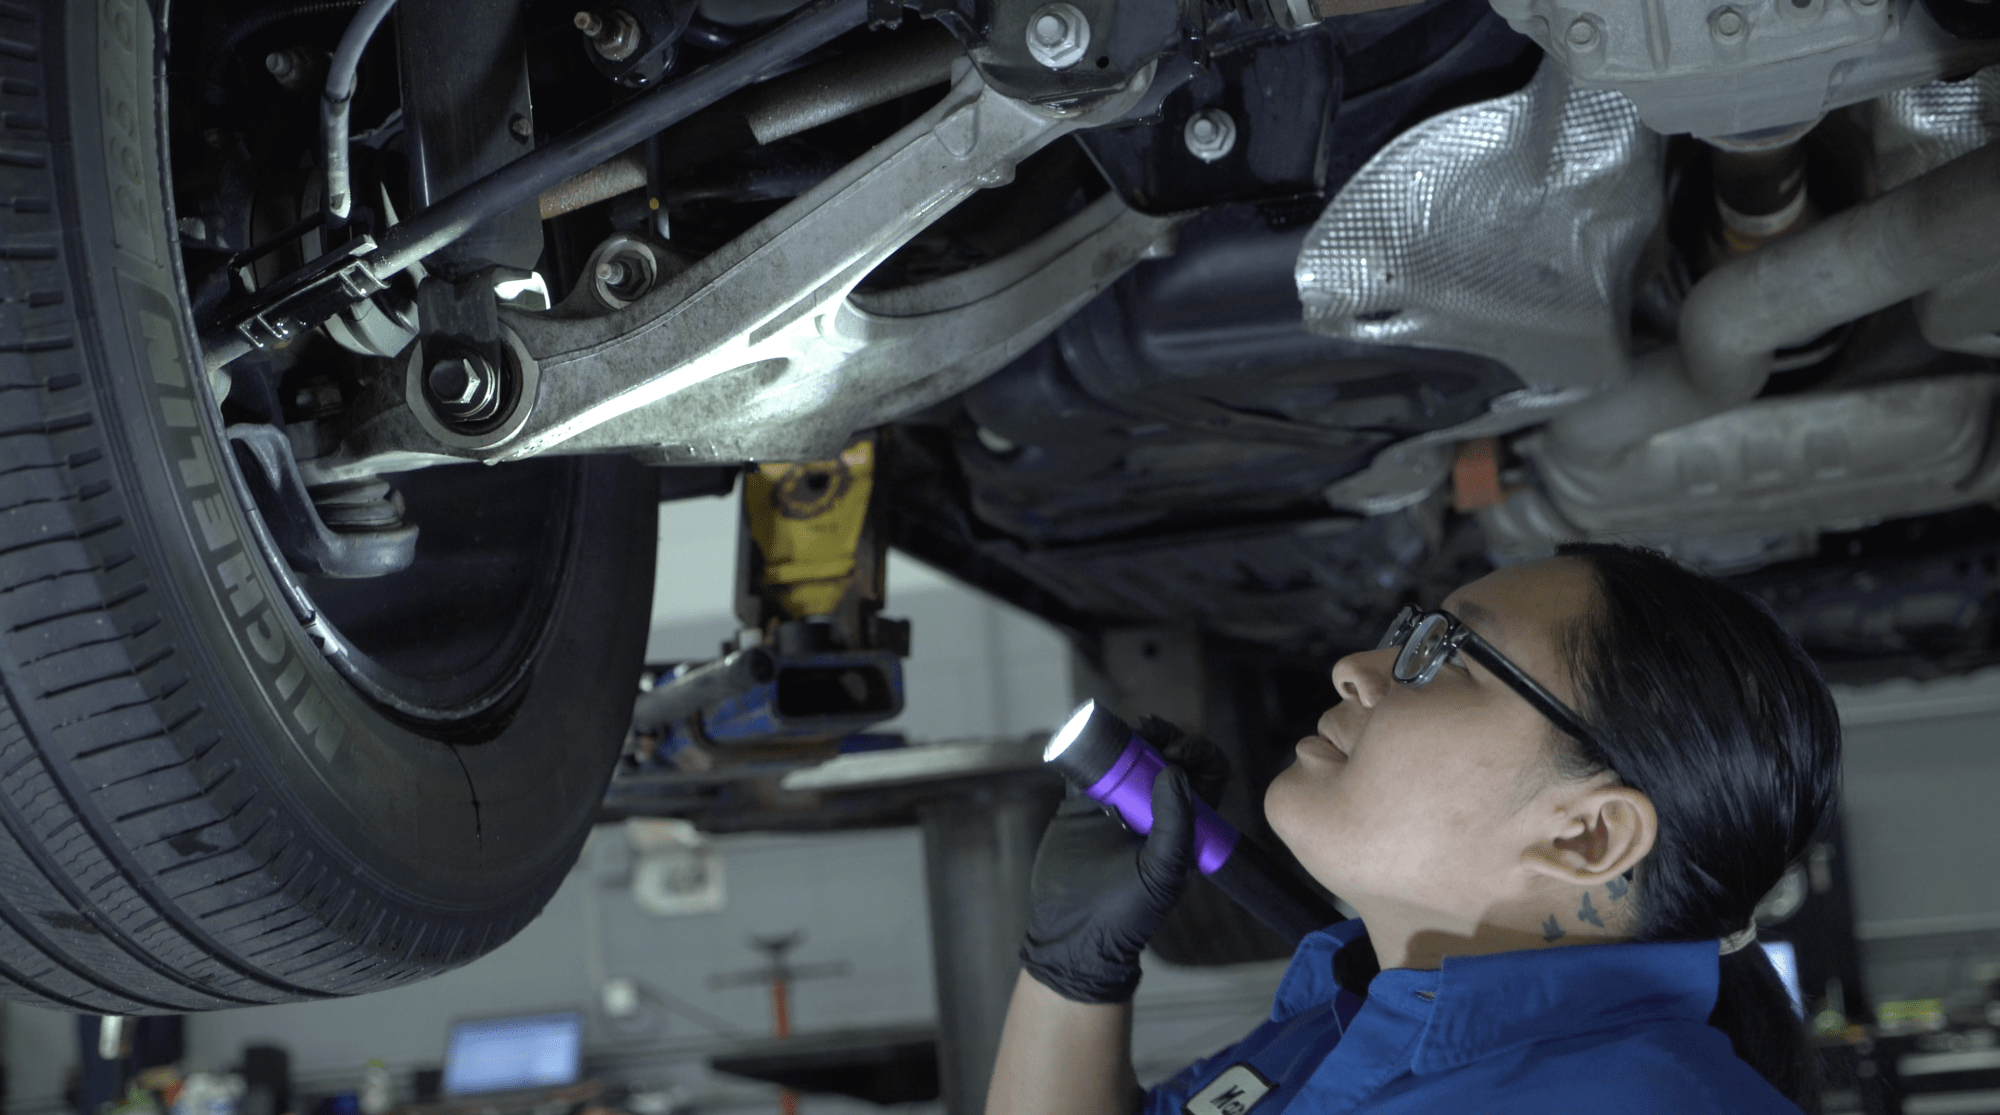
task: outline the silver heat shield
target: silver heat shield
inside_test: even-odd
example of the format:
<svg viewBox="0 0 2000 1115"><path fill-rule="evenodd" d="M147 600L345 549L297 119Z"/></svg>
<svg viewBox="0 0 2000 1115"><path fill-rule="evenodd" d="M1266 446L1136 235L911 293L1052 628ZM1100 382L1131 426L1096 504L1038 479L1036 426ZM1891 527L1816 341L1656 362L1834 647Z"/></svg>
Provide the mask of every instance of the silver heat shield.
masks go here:
<svg viewBox="0 0 2000 1115"><path fill-rule="evenodd" d="M1896 91L1869 105L1880 188L1886 190L1900 185L2000 137L2000 67L1989 67L1961 81L1927 83Z"/></svg>
<svg viewBox="0 0 2000 1115"><path fill-rule="evenodd" d="M1546 406L1518 409L1521 400L1496 400L1492 415L1421 441L1506 432L1547 420L1552 412L1629 380L1626 335L1633 273L1662 206L1660 143L1618 94L1569 88L1561 72L1546 62L1532 83L1515 94L1441 115L1407 132L1368 163L1332 202L1305 240L1296 275L1308 328L1342 338L1474 352L1507 364ZM1568 538L1607 537L1653 544L1711 570L1744 569L1812 553L1821 533L2000 497L2000 458L1988 449L2000 378L1961 376L1758 401L1661 433L1610 459L1571 460L1539 432L1515 445L1535 466L1537 485L1480 514L1492 555L1503 561L1539 556ZM2000 71L1989 70L1963 82L1913 86L1871 105L1883 188L1910 181L2000 137ZM1968 352L1999 341L2000 267L1960 277L1917 301L1931 343ZM1365 513L1442 482L1442 456L1412 441L1383 454L1370 469L1328 491L1331 503Z"/></svg>
<svg viewBox="0 0 2000 1115"><path fill-rule="evenodd" d="M1336 338L1474 352L1503 362L1526 382L1525 398L1503 397L1480 427L1441 432L1446 438L1499 433L1545 420L1549 411L1621 381L1627 376L1627 326L1635 264L1662 211L1661 138L1641 125L1631 102L1617 92L1572 89L1561 67L1545 60L1534 79L1516 93L1443 113L1406 131L1372 158L1334 197L1305 239L1295 273L1307 328Z"/></svg>
<svg viewBox="0 0 2000 1115"><path fill-rule="evenodd" d="M2000 65L1955 82L1934 82L1903 89L1881 98L1870 106L1878 177L1883 190L1898 186L1981 146L2000 140ZM1960 277L1915 300L1920 329L1928 342L1940 348L1987 356L2000 356L2000 263Z"/></svg>

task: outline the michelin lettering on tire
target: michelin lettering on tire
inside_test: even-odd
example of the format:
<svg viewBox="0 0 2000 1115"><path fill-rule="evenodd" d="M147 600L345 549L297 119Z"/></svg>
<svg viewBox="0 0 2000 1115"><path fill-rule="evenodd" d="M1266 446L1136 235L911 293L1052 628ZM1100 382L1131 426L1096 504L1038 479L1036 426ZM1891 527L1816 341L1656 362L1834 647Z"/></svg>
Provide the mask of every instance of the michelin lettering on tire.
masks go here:
<svg viewBox="0 0 2000 1115"><path fill-rule="evenodd" d="M322 687L309 676L308 662L286 630L290 620L274 607L255 544L246 538L202 415L207 402L195 389L189 372L193 364L178 323L180 309L160 285L172 286L164 267L164 207L158 185L146 171L160 164L148 151L157 142L151 85L153 40L151 18L136 0L103 0L97 45L103 151L111 176L112 234L118 248L148 269L118 269L119 295L134 332L133 345L151 376L159 434L178 490L181 518L204 549L202 566L219 614L226 617L239 654L251 668L268 708L311 743L323 761L332 761L341 751L347 727Z"/></svg>
<svg viewBox="0 0 2000 1115"><path fill-rule="evenodd" d="M250 663L273 710L311 740L322 759L331 761L341 749L346 728L320 686L308 677L308 664L293 641L283 636L287 619L277 612L258 569L261 556L239 527L231 498L196 408L205 402L195 397L173 315L175 307L160 293L128 279L121 283L141 335L136 342L152 375L161 427L165 433L186 519L205 550L204 568L219 611L228 617L239 652Z"/></svg>

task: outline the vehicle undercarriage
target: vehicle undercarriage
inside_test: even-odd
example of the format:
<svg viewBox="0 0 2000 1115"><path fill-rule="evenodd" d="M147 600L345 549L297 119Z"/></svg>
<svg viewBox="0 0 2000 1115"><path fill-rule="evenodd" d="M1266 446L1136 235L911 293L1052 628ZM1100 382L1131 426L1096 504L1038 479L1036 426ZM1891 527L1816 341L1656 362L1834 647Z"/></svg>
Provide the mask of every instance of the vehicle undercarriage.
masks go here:
<svg viewBox="0 0 2000 1115"><path fill-rule="evenodd" d="M831 458L856 432L882 427L895 542L1081 634L1121 623L1181 624L1318 657L1363 643L1404 597L1580 536L1638 539L1757 585L1818 648L1862 671L1964 669L1990 650L1992 556L1978 544L2000 481L1990 454L1997 288L1991 141L2000 55L1981 5L1816 0L1655 28L1633 4L1598 13L1519 3L1433 2L1362 10L1041 6L1111 53L1042 63L1024 5L870 10L854 1L814 7L733 54L727 5L641 4L647 57L680 55L644 88L553 7L524 10L537 142L572 166L616 145L568 123L588 113L674 121L648 141L541 192L546 246L517 204L515 257L457 246L475 286L537 273L558 305L501 304L485 328L493 415L465 421L436 397L408 265L453 223L386 225L388 211L448 210L464 197L403 198L412 117L378 127L356 154L357 198L383 214L347 222L347 246L257 292L234 289L196 306L211 364L236 381L330 377L342 391L295 467L306 496L441 462L617 450L663 466ZM311 212L317 174L305 170L289 196L223 214L215 197L184 197L219 230ZM251 64L273 29L210 66L239 88L269 83ZM306 137L303 96L260 107L265 136ZM184 243L195 284L228 242ZM499 204L456 216L497 237ZM418 284L445 282L435 256Z"/></svg>

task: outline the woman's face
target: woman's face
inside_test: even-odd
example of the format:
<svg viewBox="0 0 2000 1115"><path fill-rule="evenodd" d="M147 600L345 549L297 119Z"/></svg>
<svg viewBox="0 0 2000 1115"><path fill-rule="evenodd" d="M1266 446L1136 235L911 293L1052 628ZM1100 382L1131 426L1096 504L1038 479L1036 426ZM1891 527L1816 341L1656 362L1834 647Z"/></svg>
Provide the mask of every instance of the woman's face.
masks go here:
<svg viewBox="0 0 2000 1115"><path fill-rule="evenodd" d="M1332 676L1342 701L1322 714L1316 734L1297 743L1297 761L1269 786L1264 804L1272 827L1315 878L1370 917L1370 905L1476 923L1528 885L1521 864L1522 850L1546 838L1548 821L1531 808L1544 784L1550 723L1515 691L1464 654L1456 655L1425 686L1407 687L1389 675L1397 652L1393 648L1348 656L1335 665ZM1561 634L1586 616L1596 590L1588 567L1572 559L1557 558L1506 568L1453 592L1442 604L1573 709L1577 700L1559 651Z"/></svg>

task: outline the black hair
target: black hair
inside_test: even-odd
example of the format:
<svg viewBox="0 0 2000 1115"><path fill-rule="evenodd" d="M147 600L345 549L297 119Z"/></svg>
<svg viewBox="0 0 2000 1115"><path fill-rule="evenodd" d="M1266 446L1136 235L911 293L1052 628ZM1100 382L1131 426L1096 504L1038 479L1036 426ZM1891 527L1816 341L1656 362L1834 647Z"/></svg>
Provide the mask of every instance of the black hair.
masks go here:
<svg viewBox="0 0 2000 1115"><path fill-rule="evenodd" d="M1816 665L1760 601L1718 580L1695 572L1652 550L1581 542L1557 551L1588 566L1597 587L1593 608L1565 647L1585 724L1595 734L1595 747L1559 734L1554 766L1563 776L1582 777L1608 770L1652 800L1660 822L1655 846L1637 869L1638 940L1685 941L1724 937L1749 926L1757 903L1808 850L1827 822L1838 795L1840 732L1836 707ZM1819 1110L1817 1063L1804 1028L1762 948L1748 947L1721 957L1720 991L1709 1023L1727 1034L1737 1055L1806 1112Z"/></svg>

